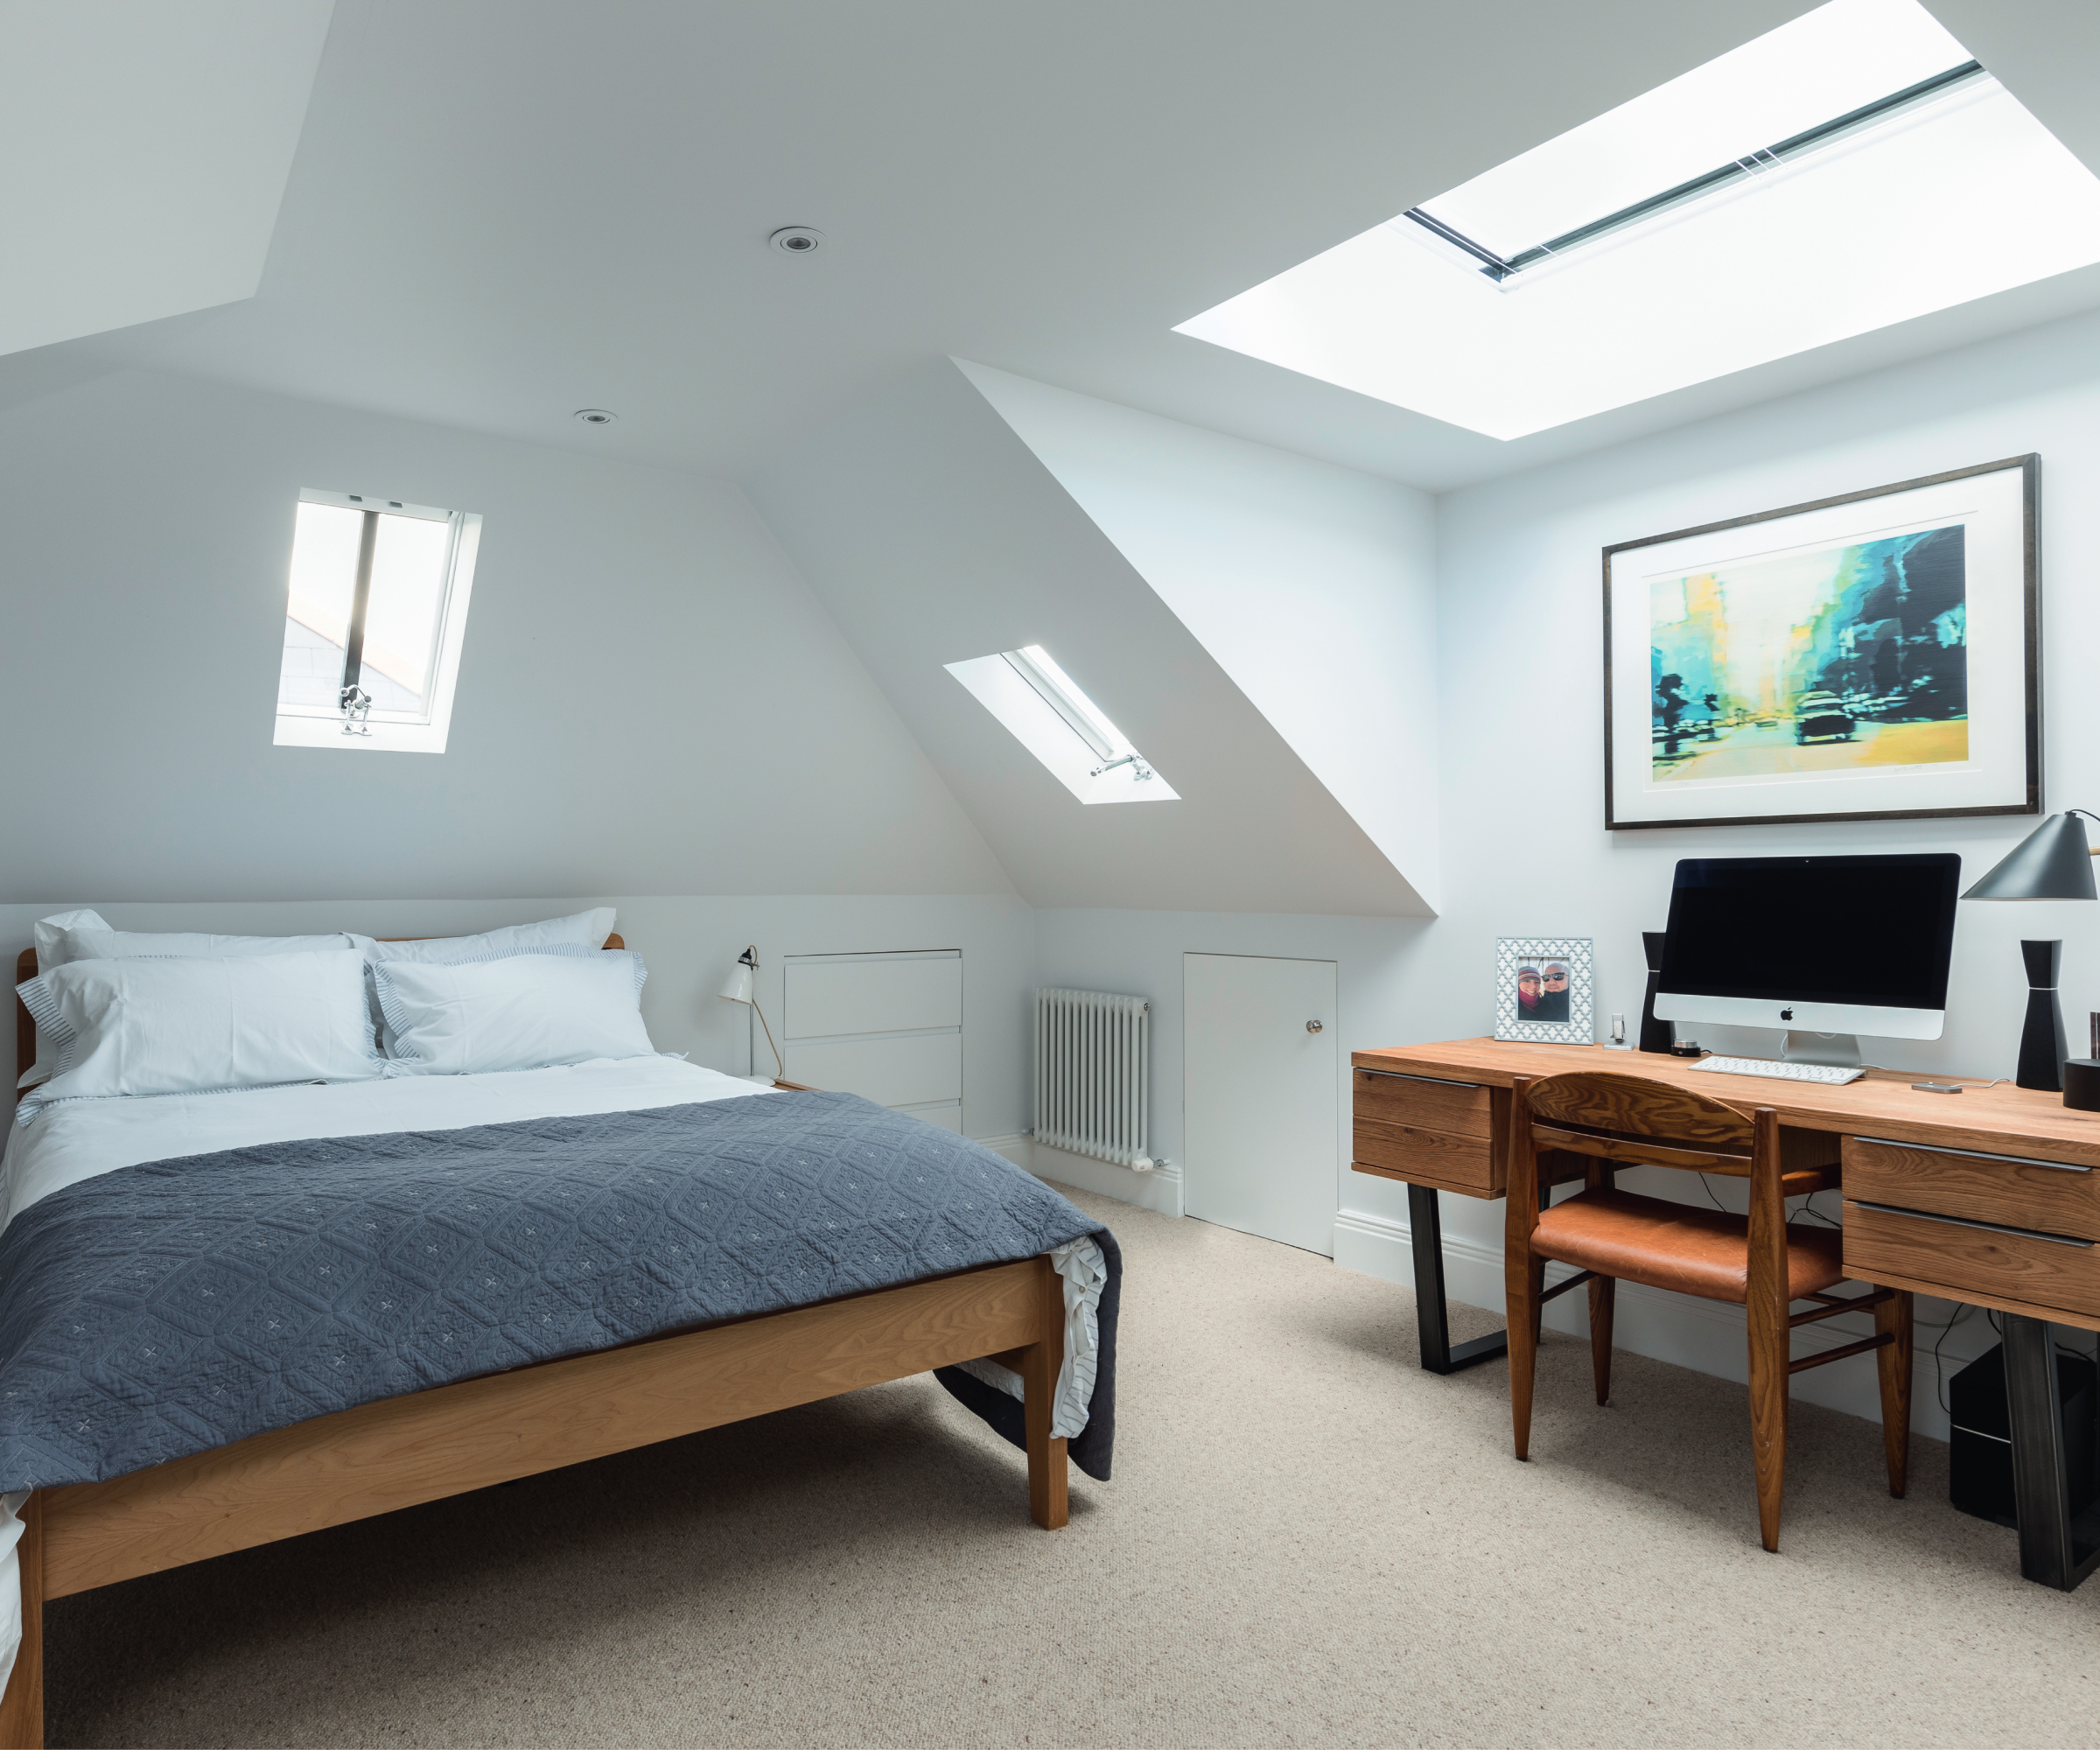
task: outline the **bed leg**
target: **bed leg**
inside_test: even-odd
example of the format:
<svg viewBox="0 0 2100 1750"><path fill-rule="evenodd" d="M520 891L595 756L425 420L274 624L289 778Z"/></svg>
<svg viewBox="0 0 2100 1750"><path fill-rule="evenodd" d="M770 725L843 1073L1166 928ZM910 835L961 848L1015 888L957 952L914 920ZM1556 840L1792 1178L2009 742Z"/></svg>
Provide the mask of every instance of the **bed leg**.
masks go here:
<svg viewBox="0 0 2100 1750"><path fill-rule="evenodd" d="M43 1599L42 1494L32 1494L18 1514L24 1527L16 1548L21 1584L22 1639L4 1697L0 1697L0 1745L6 1750L41 1750L44 1744L43 1656L41 1616Z"/></svg>
<svg viewBox="0 0 2100 1750"><path fill-rule="evenodd" d="M1035 1524L1049 1530L1062 1528L1068 1522L1067 1439L1052 1436L1054 1391L1063 1357L1064 1306L1062 1282L1046 1257L1039 1260L1040 1277L1040 1339L1023 1351L1026 1432L1031 1514Z"/></svg>

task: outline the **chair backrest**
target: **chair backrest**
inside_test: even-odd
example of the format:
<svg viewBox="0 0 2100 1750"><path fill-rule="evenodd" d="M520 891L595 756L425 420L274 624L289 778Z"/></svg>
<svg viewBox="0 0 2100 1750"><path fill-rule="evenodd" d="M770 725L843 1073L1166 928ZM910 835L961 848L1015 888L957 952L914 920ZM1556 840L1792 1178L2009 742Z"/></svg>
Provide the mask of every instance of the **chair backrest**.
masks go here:
<svg viewBox="0 0 2100 1750"><path fill-rule="evenodd" d="M1539 1149L1560 1149L1630 1164L1635 1162L1695 1170L1747 1173L1757 1130L1751 1118L1717 1100L1675 1084L1644 1077L1604 1072L1575 1072L1530 1082L1521 1090L1520 1123L1529 1121L1532 1142Z"/></svg>

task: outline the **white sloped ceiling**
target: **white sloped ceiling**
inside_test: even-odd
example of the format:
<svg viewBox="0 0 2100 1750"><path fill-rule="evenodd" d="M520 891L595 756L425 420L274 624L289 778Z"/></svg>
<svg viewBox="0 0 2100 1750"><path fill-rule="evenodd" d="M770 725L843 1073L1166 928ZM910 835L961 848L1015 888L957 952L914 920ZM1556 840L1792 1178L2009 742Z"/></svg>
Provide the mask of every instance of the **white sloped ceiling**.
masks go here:
<svg viewBox="0 0 2100 1750"><path fill-rule="evenodd" d="M1236 680L953 361L929 364L788 452L751 487L760 508L1029 901L1035 905L1423 916L1432 910L1422 887L1359 822ZM945 663L1041 643L1171 782L1181 800L1108 807L1082 805L948 673Z"/></svg>
<svg viewBox="0 0 2100 1750"><path fill-rule="evenodd" d="M63 0L63 4L0 5L0 354L11 354L247 298L257 290L332 12L332 0ZM339 220L352 228L370 202L413 200L412 190L344 189Z"/></svg>
<svg viewBox="0 0 2100 1750"><path fill-rule="evenodd" d="M1438 846L1434 504L1428 494L1388 480L959 360L963 372L1418 892L1435 904Z"/></svg>

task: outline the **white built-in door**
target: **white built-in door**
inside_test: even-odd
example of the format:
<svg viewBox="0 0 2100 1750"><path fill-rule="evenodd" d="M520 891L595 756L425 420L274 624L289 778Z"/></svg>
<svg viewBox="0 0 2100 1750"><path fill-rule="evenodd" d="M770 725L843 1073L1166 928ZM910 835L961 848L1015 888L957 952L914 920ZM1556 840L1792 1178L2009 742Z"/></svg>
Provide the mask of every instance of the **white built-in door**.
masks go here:
<svg viewBox="0 0 2100 1750"><path fill-rule="evenodd" d="M1338 1195L1338 1047L1335 1021L1336 967L1334 962L1189 953L1185 955L1185 1206L1187 1214L1331 1256Z"/></svg>

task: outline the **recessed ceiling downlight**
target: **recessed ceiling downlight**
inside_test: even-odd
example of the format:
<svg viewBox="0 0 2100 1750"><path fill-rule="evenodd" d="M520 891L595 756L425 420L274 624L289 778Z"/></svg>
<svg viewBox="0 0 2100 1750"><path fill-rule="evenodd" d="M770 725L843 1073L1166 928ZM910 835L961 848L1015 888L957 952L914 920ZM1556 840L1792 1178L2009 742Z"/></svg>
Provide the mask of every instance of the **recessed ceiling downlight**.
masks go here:
<svg viewBox="0 0 2100 1750"><path fill-rule="evenodd" d="M813 253L822 246L824 239L822 233L811 228L800 226L781 228L771 234L769 241L774 248L786 254L795 256L804 256Z"/></svg>
<svg viewBox="0 0 2100 1750"><path fill-rule="evenodd" d="M600 426L609 425L616 420L617 415L610 410L594 408L577 410L573 416L576 420L587 425Z"/></svg>

